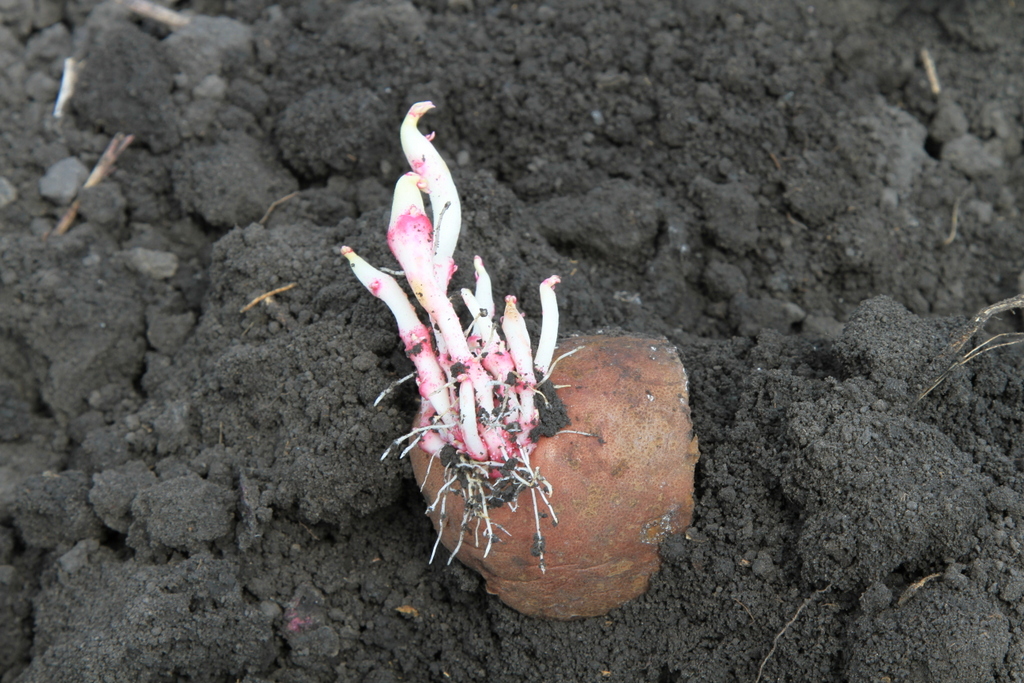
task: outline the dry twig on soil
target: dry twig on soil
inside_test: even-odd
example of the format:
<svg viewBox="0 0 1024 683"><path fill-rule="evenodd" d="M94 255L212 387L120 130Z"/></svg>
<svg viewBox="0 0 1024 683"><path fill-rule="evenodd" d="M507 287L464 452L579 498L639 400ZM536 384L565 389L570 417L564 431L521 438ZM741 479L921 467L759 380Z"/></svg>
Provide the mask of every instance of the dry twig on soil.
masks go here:
<svg viewBox="0 0 1024 683"><path fill-rule="evenodd" d="M932 580L941 576L941 573L933 573L922 578L907 587L901 595L897 602L897 606L899 607L906 603L911 598L926 584Z"/></svg>
<svg viewBox="0 0 1024 683"><path fill-rule="evenodd" d="M83 189L94 187L113 172L116 160L133 141L135 136L117 133L110 142L84 184ZM44 235L44 240L53 233L59 236L65 234L70 228L77 216L80 206L80 199L76 198L54 229Z"/></svg>
<svg viewBox="0 0 1024 683"><path fill-rule="evenodd" d="M190 17L148 0L119 0L117 1L131 11L141 16L164 24L173 30L181 28L191 22Z"/></svg>
<svg viewBox="0 0 1024 683"><path fill-rule="evenodd" d="M941 86L936 71L934 62L929 52L926 48L922 48L920 52L920 56L924 67L929 84L930 89L933 95L938 96L941 92Z"/></svg>
<svg viewBox="0 0 1024 683"><path fill-rule="evenodd" d="M265 226L271 215L276 208L298 195L299 191L295 191L273 202L269 207L262 218L257 222L261 225Z"/></svg>
<svg viewBox="0 0 1024 683"><path fill-rule="evenodd" d="M289 290L297 286L297 283L289 283L289 284L262 294L256 297L239 311L240 313L244 313L250 310L260 303L269 299L275 295Z"/></svg>
<svg viewBox="0 0 1024 683"><path fill-rule="evenodd" d="M951 225L949 234L941 243L944 248L950 246L955 239L957 234L959 221L959 209L962 201L970 191L972 187L968 187L958 195L954 202L951 214Z"/></svg>

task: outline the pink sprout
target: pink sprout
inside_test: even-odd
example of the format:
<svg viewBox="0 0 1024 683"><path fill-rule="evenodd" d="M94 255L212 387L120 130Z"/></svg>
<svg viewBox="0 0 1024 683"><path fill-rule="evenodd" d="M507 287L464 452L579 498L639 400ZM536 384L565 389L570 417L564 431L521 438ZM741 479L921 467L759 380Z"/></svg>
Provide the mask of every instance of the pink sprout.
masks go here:
<svg viewBox="0 0 1024 683"><path fill-rule="evenodd" d="M394 443L413 439L402 455L417 444L446 471L443 490L465 498L464 528L471 519L483 524L489 552L494 533L487 512L490 507L514 502L521 491L529 488L535 502L538 493L546 504L551 487L529 460L536 446L539 415L537 405L538 385L547 379L557 338L558 313L554 287L561 280L553 275L541 283L542 326L536 353L532 353L529 333L515 296L505 296L504 316L496 326L491 280L479 255L474 258L475 292L463 288L459 294L472 320L466 330L448 295L448 285L457 267L452 259L461 228L461 204L449 169L432 143L435 134L424 136L417 128L418 120L435 105L423 101L412 106L401 127L401 143L411 168L396 184L387 239L412 292L430 321L425 324L396 278L373 267L346 246L340 248L356 276L373 295L384 301L394 314L405 349L416 369L416 379L423 406L414 430ZM433 221L426 215L421 192L429 196Z"/></svg>

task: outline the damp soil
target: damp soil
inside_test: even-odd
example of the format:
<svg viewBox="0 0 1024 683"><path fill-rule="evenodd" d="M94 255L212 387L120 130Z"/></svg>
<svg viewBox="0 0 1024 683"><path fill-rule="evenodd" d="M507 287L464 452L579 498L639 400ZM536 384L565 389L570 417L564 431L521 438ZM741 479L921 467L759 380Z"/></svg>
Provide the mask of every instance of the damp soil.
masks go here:
<svg viewBox="0 0 1024 683"><path fill-rule="evenodd" d="M178 30L93 0L10 0L0 10L0 681L716 681L1009 681L1024 678L1024 354L1010 345L961 366L922 401L916 397L950 362L947 349L977 311L1024 288L1023 4L999 1L611 2L197 0L177 6L194 18ZM701 445L694 524L662 543L662 566L646 594L599 618L555 623L521 616L485 593L481 578L444 557L428 563L434 536L408 462L380 454L407 430L416 410L415 390L404 384L375 406L377 395L411 370L385 306L356 284L337 248L348 243L372 263L394 266L384 240L391 186L405 169L396 130L410 103L430 99L438 108L424 119L454 172L466 212L455 286L469 283L473 255L483 256L499 293L517 294L530 321L540 319L536 283L557 272L563 334L617 330L668 337L688 367L693 420ZM135 135L110 179L78 190L112 136ZM59 120L51 112L67 57L84 61L74 94ZM995 318L973 339L1023 331L1019 314ZM81 211L70 232L45 239L78 191ZM295 284L243 312L256 296Z"/></svg>

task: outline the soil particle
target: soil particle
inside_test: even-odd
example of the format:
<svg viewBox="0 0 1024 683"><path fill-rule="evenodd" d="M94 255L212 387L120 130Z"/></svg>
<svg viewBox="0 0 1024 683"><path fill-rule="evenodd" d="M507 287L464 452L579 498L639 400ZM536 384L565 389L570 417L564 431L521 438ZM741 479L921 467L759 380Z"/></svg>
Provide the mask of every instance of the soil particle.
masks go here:
<svg viewBox="0 0 1024 683"><path fill-rule="evenodd" d="M70 203L89 175L89 169L76 158L68 157L51 166L39 182L39 194L58 205L65 205Z"/></svg>
<svg viewBox="0 0 1024 683"><path fill-rule="evenodd" d="M232 530L234 499L232 492L192 474L171 479L143 489L131 499L132 524L128 532L128 544L145 557L162 547L195 552L208 543L225 535Z"/></svg>
<svg viewBox="0 0 1024 683"><path fill-rule="evenodd" d="M768 297L755 299L740 292L729 301L729 319L735 323L740 334L754 336L763 329L772 329L782 333L796 332L797 326L806 316L806 312L797 305L788 301Z"/></svg>
<svg viewBox="0 0 1024 683"><path fill-rule="evenodd" d="M93 485L89 492L89 501L106 526L121 533L127 533L130 525L130 514L132 502L140 491L157 483L156 475L141 461L135 460L118 467L110 467L99 473L93 475Z"/></svg>
<svg viewBox="0 0 1024 683"><path fill-rule="evenodd" d="M120 235L126 221L126 211L127 203L117 183L104 183L93 187L82 190L79 194L80 204L79 213L83 219L92 223L101 229Z"/></svg>
<svg viewBox="0 0 1024 683"><path fill-rule="evenodd" d="M990 174L1002 167L1002 160L991 145L986 145L976 136L969 134L965 134L943 145L942 158L947 161L956 169L962 172L969 177L974 177Z"/></svg>
<svg viewBox="0 0 1024 683"><path fill-rule="evenodd" d="M0 208L2 208L13 202L17 199L17 191L16 189L7 178L0 177Z"/></svg>
<svg viewBox="0 0 1024 683"><path fill-rule="evenodd" d="M843 385L812 404L798 402L790 407L791 438L802 447L779 473L785 494L801 504L805 518L798 543L805 578L812 584L831 584L842 588L881 580L899 566L924 568L944 557L960 556L977 542L972 532L984 522L986 482L971 459L936 429L910 418L890 414L891 405L878 399L865 386ZM882 482L875 475L884 469L887 474ZM833 400L846 405L838 410Z"/></svg>
<svg viewBox="0 0 1024 683"><path fill-rule="evenodd" d="M185 212L198 214L205 222L215 226L228 227L247 224L258 220L266 210L268 197L278 199L296 190L296 181L273 161L270 151L252 138L242 133L236 133L211 146L194 147L186 151L174 166L173 175L174 188Z"/></svg>
<svg viewBox="0 0 1024 683"><path fill-rule="evenodd" d="M963 110L958 104L947 97L942 100L937 111L930 122L928 131L930 136L936 141L943 144L954 140L967 133L969 127L969 123Z"/></svg>
<svg viewBox="0 0 1024 683"><path fill-rule="evenodd" d="M107 677L113 671L125 679L155 680L154 672L170 667L190 679L243 678L247 671L262 671L273 659L275 652L270 622L256 607L248 604L235 577L239 567L231 561L201 555L173 564L158 566L117 561L108 550L101 549L91 555L89 563L71 575L54 572L44 580L48 586L38 595L35 605L36 642L44 644L51 657L35 659L18 680L34 683L53 680L84 681ZM93 604L94 594L120 596Z"/></svg>
<svg viewBox="0 0 1024 683"><path fill-rule="evenodd" d="M210 76L219 77L222 73L229 72L251 61L253 57L252 29L243 23L225 16L213 17L201 15L193 18L185 27L175 31L161 42L161 49L171 62L178 87L185 89L198 88Z"/></svg>
<svg viewBox="0 0 1024 683"><path fill-rule="evenodd" d="M75 110L83 120L111 134L129 130L140 143L161 154L178 145L179 139L177 114L170 98L174 71L161 51L158 41L131 25L123 25L103 33L102 39L93 49L75 87L78 94L73 100Z"/></svg>
<svg viewBox="0 0 1024 683"><path fill-rule="evenodd" d="M376 168L382 159L381 151L393 143L374 122L379 120L390 110L372 90L358 89L344 94L334 87L324 86L310 91L283 110L275 129L276 138L286 163L303 177L323 177L329 173L342 172L358 168L365 171Z"/></svg>
<svg viewBox="0 0 1024 683"><path fill-rule="evenodd" d="M195 324L195 314L190 311L177 314L168 312L165 308L153 306L147 309L147 340L157 351L168 355L172 355L179 350L192 330Z"/></svg>
<svg viewBox="0 0 1024 683"><path fill-rule="evenodd" d="M758 226L759 206L753 196L740 183L716 184L705 178L697 178L691 188L691 192L704 214L704 223L714 243L722 249L740 254L756 244L758 236Z"/></svg>
<svg viewBox="0 0 1024 683"><path fill-rule="evenodd" d="M59 474L48 473L28 478L20 484L15 504L14 519L21 536L27 544L39 548L54 548L62 545L68 547L83 539L98 537L101 529L100 522L88 502L89 483L87 475L83 471L67 470Z"/></svg>
<svg viewBox="0 0 1024 683"><path fill-rule="evenodd" d="M655 193L624 180L613 180L592 189L584 196L559 197L540 203L534 207L527 219L536 226L540 235L553 244L567 250L589 251L599 249L601 259L622 260L625 264L642 263L650 259L653 254L657 235L664 220L663 200Z"/></svg>
<svg viewBox="0 0 1024 683"><path fill-rule="evenodd" d="M1007 656L1011 641L1008 620L990 598L973 588L964 576L958 581L942 580L919 590L905 604L893 605L873 615L863 615L853 624L848 673L851 680L866 681L890 676L893 680L912 680L922 676L931 681L951 683L958 682L984 683L998 680L996 673ZM879 653L878 638L884 638L893 646ZM969 649L964 647L965 642L973 643Z"/></svg>
<svg viewBox="0 0 1024 683"><path fill-rule="evenodd" d="M156 280L167 280L176 274L178 266L178 259L176 255L170 252L153 250L140 247L135 247L127 252L126 264L140 274Z"/></svg>

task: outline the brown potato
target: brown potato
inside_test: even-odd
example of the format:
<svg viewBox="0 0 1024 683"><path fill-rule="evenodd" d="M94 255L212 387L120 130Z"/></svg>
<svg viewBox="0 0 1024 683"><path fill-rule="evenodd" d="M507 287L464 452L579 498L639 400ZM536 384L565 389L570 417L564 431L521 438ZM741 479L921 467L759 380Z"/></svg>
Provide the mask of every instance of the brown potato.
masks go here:
<svg viewBox="0 0 1024 683"><path fill-rule="evenodd" d="M549 498L559 522L554 526L549 515L541 520L546 571L542 572L534 550L536 527L530 490L521 492L516 512L507 505L490 510L490 519L508 533L499 532L487 557L483 557L487 541L467 532L457 558L486 578L487 590L521 613L542 618L569 619L601 615L648 590L649 577L660 568L659 543L666 535L686 530L692 518L694 468L700 454L691 423L686 373L674 347L664 338L594 336L569 339L560 345L554 358L579 346L586 347L557 363L551 378L571 422L567 429L597 436L563 433L540 441L530 460L554 489ZM441 528L441 541L450 551L458 544L464 499L447 493L445 519L437 509L430 514L436 529ZM443 482L443 469L436 461L427 476L428 455L418 448L410 452L414 471L428 503L434 501Z"/></svg>

